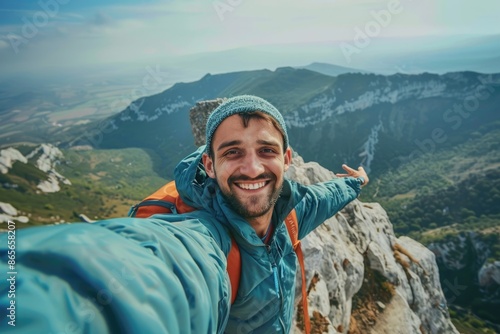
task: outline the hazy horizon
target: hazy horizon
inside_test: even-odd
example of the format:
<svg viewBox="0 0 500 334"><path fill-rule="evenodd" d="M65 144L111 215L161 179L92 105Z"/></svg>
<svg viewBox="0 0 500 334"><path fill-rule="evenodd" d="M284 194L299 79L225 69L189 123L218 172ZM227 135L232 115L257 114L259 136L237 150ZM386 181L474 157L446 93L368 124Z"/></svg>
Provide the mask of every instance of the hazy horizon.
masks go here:
<svg viewBox="0 0 500 334"><path fill-rule="evenodd" d="M496 22L500 1L486 0L480 6L471 0L453 1L368 0L254 1L230 0L200 1L114 0L104 3L94 0L84 2L67 0L30 0L22 2L4 2L0 4L0 110L7 121L28 119L39 110L50 111L49 123L71 116L88 115L98 119L119 112L135 99L164 91L175 83L196 81L208 73L213 74L291 66L300 67L319 62L382 74L431 72L440 74L452 71L475 71L483 73L500 73L500 26Z"/></svg>
<svg viewBox="0 0 500 334"><path fill-rule="evenodd" d="M439 2L428 0L416 2L408 0L335 0L289 1L279 0L274 2L233 0L209 1L194 0L180 1L159 1L153 0L131 1L108 1L104 4L95 0L83 2L66 0L31 0L0 4L0 82L7 78L30 75L35 80L45 77L57 77L64 73L102 78L109 72L111 80L115 74L142 73L147 66L187 73L186 78L194 79L207 72L227 72L239 69L275 68L281 66L304 66L315 61L374 71L379 66L382 72L390 70L379 64L410 72L419 70L418 65L411 69L412 55L416 53L439 54L453 49L468 50L480 57L486 57L484 45L467 45L468 40L500 37L500 26L496 22L496 13L500 12L500 1L486 0L479 5L471 0L463 1L444 0ZM405 62L395 62L394 56L409 54ZM491 50L491 57L500 57L499 46ZM238 57L225 59L229 53Z"/></svg>

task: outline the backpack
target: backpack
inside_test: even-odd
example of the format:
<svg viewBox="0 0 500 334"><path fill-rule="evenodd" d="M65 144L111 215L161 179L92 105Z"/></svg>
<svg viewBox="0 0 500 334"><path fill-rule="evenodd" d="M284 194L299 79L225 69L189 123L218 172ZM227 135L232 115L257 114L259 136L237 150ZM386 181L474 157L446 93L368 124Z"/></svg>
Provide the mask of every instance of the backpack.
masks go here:
<svg viewBox="0 0 500 334"><path fill-rule="evenodd" d="M147 218L155 214L180 214L194 211L196 209L186 204L181 198L176 188L175 181L169 182L137 204L133 205L128 212L129 217ZM306 333L310 333L310 321L308 313L307 291L305 271L303 254L298 237L298 219L294 208L285 219L285 223L289 233L294 250L298 258L301 270L302 286L302 301L304 324ZM239 285L241 273L241 257L238 245L231 235L232 245L227 258L227 271L230 279L232 292L231 299L231 305L235 301Z"/></svg>

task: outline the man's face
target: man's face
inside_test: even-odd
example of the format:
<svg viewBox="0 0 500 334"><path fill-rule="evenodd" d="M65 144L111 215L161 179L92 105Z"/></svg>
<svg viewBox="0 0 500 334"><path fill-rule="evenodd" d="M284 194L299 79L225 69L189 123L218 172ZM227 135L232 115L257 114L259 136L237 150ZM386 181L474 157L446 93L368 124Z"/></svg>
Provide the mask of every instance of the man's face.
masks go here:
<svg viewBox="0 0 500 334"><path fill-rule="evenodd" d="M250 119L247 127L244 127L241 117L236 114L225 119L219 126L215 132L212 140L213 158L205 154L202 159L209 177L216 179L225 198L235 211L245 218L256 218L272 212L274 205L280 194L283 183L284 175L291 162L291 151L289 147L283 154L283 135L271 123L263 119L257 118Z"/></svg>

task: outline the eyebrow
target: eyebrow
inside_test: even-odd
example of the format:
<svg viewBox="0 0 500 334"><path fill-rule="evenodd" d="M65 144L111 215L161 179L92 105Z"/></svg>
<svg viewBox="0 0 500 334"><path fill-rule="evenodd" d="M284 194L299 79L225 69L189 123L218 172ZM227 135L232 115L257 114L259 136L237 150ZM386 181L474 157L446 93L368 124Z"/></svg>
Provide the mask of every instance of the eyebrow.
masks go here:
<svg viewBox="0 0 500 334"><path fill-rule="evenodd" d="M233 140L231 141L223 142L218 146L217 151L220 151L227 147L241 145L243 141L239 140ZM266 140L262 140L262 139L257 141L258 144L263 145L277 147L279 147L279 143L275 141Z"/></svg>
<svg viewBox="0 0 500 334"><path fill-rule="evenodd" d="M234 141L230 141L224 142L222 143L218 146L217 151L219 151L230 146L234 146L239 145L243 142L240 140L232 140Z"/></svg>
<svg viewBox="0 0 500 334"><path fill-rule="evenodd" d="M267 140L258 140L257 143L261 145L271 146L278 147L279 147L279 142Z"/></svg>

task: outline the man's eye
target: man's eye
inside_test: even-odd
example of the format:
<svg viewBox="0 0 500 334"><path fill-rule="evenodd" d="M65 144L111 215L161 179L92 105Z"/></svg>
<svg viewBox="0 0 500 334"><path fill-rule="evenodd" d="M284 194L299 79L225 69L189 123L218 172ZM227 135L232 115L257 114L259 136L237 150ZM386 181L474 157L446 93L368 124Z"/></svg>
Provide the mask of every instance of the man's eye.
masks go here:
<svg viewBox="0 0 500 334"><path fill-rule="evenodd" d="M230 150L226 151L227 152L223 155L228 156L233 156L238 154L239 152L238 150L234 149Z"/></svg>
<svg viewBox="0 0 500 334"><path fill-rule="evenodd" d="M268 154L274 154L275 152L275 150L271 148L264 148L260 151L263 153Z"/></svg>

